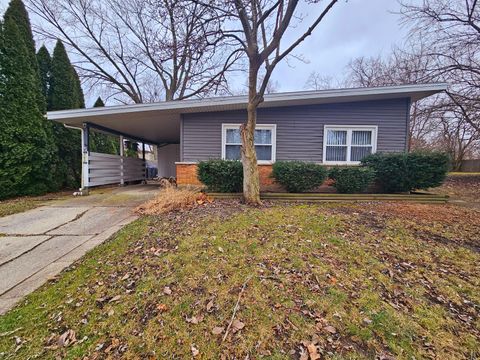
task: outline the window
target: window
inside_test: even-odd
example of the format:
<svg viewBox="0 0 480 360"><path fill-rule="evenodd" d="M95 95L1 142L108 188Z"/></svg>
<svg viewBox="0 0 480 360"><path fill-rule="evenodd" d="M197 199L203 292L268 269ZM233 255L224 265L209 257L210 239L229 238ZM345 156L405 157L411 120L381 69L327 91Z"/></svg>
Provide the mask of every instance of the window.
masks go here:
<svg viewBox="0 0 480 360"><path fill-rule="evenodd" d="M358 163L366 156L375 152L376 150L377 130L377 126L344 126L340 127L327 125L324 129L324 139L323 162L327 164L344 164L349 163L354 164Z"/></svg>
<svg viewBox="0 0 480 360"><path fill-rule="evenodd" d="M268 164L275 161L276 125L256 125L254 141L257 157L258 164ZM241 160L241 147L240 124L222 124L222 158L229 160Z"/></svg>

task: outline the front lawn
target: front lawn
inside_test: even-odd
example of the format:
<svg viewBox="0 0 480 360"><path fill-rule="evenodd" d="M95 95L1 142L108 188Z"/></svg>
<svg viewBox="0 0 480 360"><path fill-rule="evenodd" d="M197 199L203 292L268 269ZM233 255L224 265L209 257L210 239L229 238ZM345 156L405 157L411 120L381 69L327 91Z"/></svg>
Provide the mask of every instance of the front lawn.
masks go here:
<svg viewBox="0 0 480 360"><path fill-rule="evenodd" d="M144 217L126 227L114 238L96 249L53 281L31 295L17 308L0 318L0 357L11 358L148 358L254 359L258 358L279 359L370 359L376 357L383 359L437 358L442 359L473 359L480 355L480 252L480 213L475 210L445 205L392 204L386 203L297 205L268 204L262 209L252 209L233 202L216 202L189 211L154 217Z"/></svg>

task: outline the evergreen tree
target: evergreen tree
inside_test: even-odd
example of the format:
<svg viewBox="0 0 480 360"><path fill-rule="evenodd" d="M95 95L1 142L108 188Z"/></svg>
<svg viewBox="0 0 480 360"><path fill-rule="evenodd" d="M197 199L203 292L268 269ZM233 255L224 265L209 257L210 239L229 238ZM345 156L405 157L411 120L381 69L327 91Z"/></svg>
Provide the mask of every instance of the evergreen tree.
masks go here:
<svg viewBox="0 0 480 360"><path fill-rule="evenodd" d="M42 91L46 103L48 96L48 91L50 78L51 66L51 57L46 47L42 46L39 50L37 54L37 59L39 70L40 79Z"/></svg>
<svg viewBox="0 0 480 360"><path fill-rule="evenodd" d="M34 78L32 81L32 85L36 87L39 91L41 89L41 84L38 65L36 57L35 43L33 37L31 26L28 14L22 0L11 0L7 9L4 15L4 21L10 19L14 21L17 26L26 48L28 60L30 63L31 68L34 74ZM36 96L37 106L44 113L46 109L46 104L44 99L40 92L38 92Z"/></svg>
<svg viewBox="0 0 480 360"><path fill-rule="evenodd" d="M98 97L93 106L94 107L104 107L105 105L102 99L100 98L102 97Z"/></svg>
<svg viewBox="0 0 480 360"><path fill-rule="evenodd" d="M104 153L108 154L117 155L119 154L119 139L117 136L109 134L100 133L93 130L90 134L90 150L94 152ZM99 96L93 106L94 107L104 107L104 101Z"/></svg>
<svg viewBox="0 0 480 360"><path fill-rule="evenodd" d="M61 41L57 41L53 54L51 65L50 79L50 83L48 91L48 108L50 111L80 108L83 104L83 93L78 76L71 64L64 46ZM60 162L57 176L61 176L63 180L62 186L72 188L79 186L81 178L81 141L79 131L65 128L63 125L55 124L54 129L55 136Z"/></svg>
<svg viewBox="0 0 480 360"><path fill-rule="evenodd" d="M38 74L30 62L29 49L25 44L25 36L17 24L16 19L12 16L5 16L4 22L0 27L0 161L0 198L4 198L18 195L31 195L45 193L49 188L49 183L51 179L51 154L50 143L45 128L42 113L37 104L37 99L42 97L35 85Z"/></svg>
<svg viewBox="0 0 480 360"><path fill-rule="evenodd" d="M74 92L74 97L76 104L75 108L85 108L85 101L82 87L81 86L81 82L79 77L76 71L72 65L71 70L72 68L72 74L74 81L75 85Z"/></svg>

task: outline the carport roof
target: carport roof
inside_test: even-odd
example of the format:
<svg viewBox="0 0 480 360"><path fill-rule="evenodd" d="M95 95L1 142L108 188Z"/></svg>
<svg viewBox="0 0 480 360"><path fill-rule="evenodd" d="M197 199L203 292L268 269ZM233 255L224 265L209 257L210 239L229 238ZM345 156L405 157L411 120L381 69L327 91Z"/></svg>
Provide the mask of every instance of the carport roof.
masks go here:
<svg viewBox="0 0 480 360"><path fill-rule="evenodd" d="M227 97L221 97L140 104L114 106L47 112L48 119L72 126L81 127L83 123L88 123L95 127L106 129L119 133L154 144L167 143L178 143L180 139L180 119L182 114L190 113L211 112L234 110L244 110L247 106L247 96L231 96ZM423 84L362 88L353 88L279 93L266 95L264 102L260 104L260 108L308 105L401 98L410 98L414 101L424 98L447 89L447 83L434 83L432 84Z"/></svg>

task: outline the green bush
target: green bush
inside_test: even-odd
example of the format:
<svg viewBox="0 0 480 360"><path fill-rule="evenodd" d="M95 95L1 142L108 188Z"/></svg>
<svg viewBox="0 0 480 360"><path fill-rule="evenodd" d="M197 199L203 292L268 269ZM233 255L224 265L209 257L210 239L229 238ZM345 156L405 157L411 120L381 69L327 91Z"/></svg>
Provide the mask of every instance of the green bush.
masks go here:
<svg viewBox="0 0 480 360"><path fill-rule="evenodd" d="M323 166L312 163L297 161L279 161L273 164L272 175L278 183L282 184L286 188L288 192L306 192L322 184L327 176L327 170Z"/></svg>
<svg viewBox="0 0 480 360"><path fill-rule="evenodd" d="M368 167L335 167L330 170L329 175L331 179L335 180L334 186L339 193L360 193L365 191L368 187L375 179L375 172L372 168Z"/></svg>
<svg viewBox="0 0 480 360"><path fill-rule="evenodd" d="M377 180L383 191L388 193L395 192L405 192L414 190L427 189L441 185L447 175L449 164L449 157L445 153L435 152L414 152L410 153L379 153L370 155L363 159L362 163L371 167L375 170Z"/></svg>
<svg viewBox="0 0 480 360"><path fill-rule="evenodd" d="M225 193L232 192L241 192L243 185L243 170L242 163L238 161L214 159L214 160L203 161L198 164L197 174L198 178L210 191L225 192Z"/></svg>

